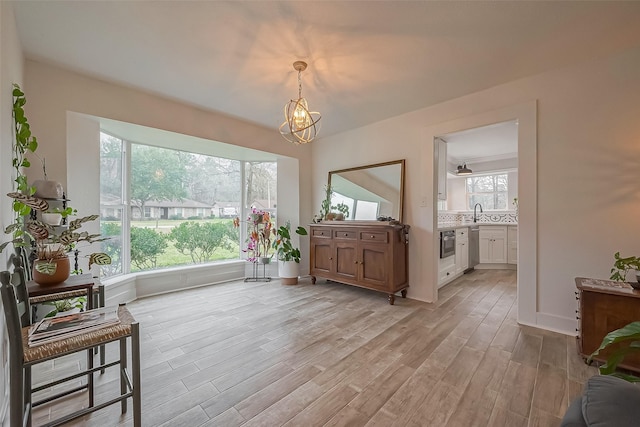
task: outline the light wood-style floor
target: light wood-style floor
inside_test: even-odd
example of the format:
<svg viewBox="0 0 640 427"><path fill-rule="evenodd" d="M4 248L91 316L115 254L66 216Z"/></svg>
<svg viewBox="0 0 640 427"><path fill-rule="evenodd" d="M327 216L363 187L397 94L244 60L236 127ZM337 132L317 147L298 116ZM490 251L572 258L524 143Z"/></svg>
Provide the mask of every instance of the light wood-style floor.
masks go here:
<svg viewBox="0 0 640 427"><path fill-rule="evenodd" d="M142 362L143 425L148 426L454 426L558 426L570 400L581 392L584 381L597 371L584 365L576 352L575 338L521 326L516 323L516 277L513 271L479 270L460 278L440 290L440 301L434 305L398 298L392 307L384 294L321 280L315 286L305 279L297 286L282 286L278 281L253 283L234 282L142 299L127 305L140 322L143 335ZM113 405L71 425L96 426L132 425L131 412L121 416L119 405ZM39 407L34 412L35 425L85 403L85 396L78 396L52 407ZM118 390L114 368L98 378L98 403ZM84 361L70 358L55 365L56 370L73 370ZM53 366L44 366L34 372L35 379L49 375Z"/></svg>

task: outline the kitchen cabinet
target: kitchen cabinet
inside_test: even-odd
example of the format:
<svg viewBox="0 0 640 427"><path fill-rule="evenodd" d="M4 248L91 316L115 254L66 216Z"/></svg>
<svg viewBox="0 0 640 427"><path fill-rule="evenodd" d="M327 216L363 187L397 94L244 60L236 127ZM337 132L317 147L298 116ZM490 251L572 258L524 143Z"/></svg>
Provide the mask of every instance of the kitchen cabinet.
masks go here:
<svg viewBox="0 0 640 427"><path fill-rule="evenodd" d="M453 255L448 257L439 259L438 280L438 289L455 278L456 274L455 256Z"/></svg>
<svg viewBox="0 0 640 427"><path fill-rule="evenodd" d="M479 241L480 263L486 263L503 264L507 263L507 226L481 226L479 228Z"/></svg>
<svg viewBox="0 0 640 427"><path fill-rule="evenodd" d="M456 242L455 265L455 271L456 275L464 272L468 268L469 264L469 228L465 227L456 229Z"/></svg>
<svg viewBox="0 0 640 427"><path fill-rule="evenodd" d="M437 196L438 200L447 200L447 146L445 141L439 138L435 138L436 146L435 152L437 157L437 188L438 194Z"/></svg>
<svg viewBox="0 0 640 427"><path fill-rule="evenodd" d="M400 291L405 298L408 287L408 269L407 265L408 253L408 226L383 222L363 222L359 224L346 222L337 224L329 222L310 225L310 272L312 283L316 284L316 277L323 277L330 280L387 293L390 304L394 304L396 292Z"/></svg>
<svg viewBox="0 0 640 427"><path fill-rule="evenodd" d="M633 321L637 321L640 310L640 291L634 289L628 284L606 280L585 278L575 278L577 290L576 297L579 306L577 312L578 328L576 329L578 342L578 351L585 359L598 348L606 334L622 327ZM633 354L625 357L623 362L618 366L640 373L640 354ZM594 359L603 362L619 346L613 346L602 351Z"/></svg>
<svg viewBox="0 0 640 427"><path fill-rule="evenodd" d="M508 244L507 263L509 264L518 264L518 226L507 226L507 238Z"/></svg>

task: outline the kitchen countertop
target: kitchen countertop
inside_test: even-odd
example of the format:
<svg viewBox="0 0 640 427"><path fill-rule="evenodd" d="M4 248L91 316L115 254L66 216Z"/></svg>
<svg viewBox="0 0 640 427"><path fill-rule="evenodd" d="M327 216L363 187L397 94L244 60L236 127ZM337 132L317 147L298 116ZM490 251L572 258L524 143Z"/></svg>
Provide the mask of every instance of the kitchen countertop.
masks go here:
<svg viewBox="0 0 640 427"><path fill-rule="evenodd" d="M519 223L508 222L510 223L504 222L479 222L475 223L471 222L444 222L442 223L438 223L437 228L439 230L447 230L461 228L469 227L473 225L486 226L517 226Z"/></svg>

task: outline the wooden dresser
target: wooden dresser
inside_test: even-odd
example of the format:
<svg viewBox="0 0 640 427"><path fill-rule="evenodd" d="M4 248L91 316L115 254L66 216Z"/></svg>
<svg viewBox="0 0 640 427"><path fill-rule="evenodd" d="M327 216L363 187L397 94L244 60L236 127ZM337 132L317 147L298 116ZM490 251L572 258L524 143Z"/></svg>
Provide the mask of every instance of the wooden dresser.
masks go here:
<svg viewBox="0 0 640 427"><path fill-rule="evenodd" d="M599 279L575 278L577 290L576 297L579 301L578 318L578 350L581 355L586 358L599 347L605 335L610 332L620 328L631 322L640 320L640 291L633 289L628 283ZM640 355L634 354L626 357L619 366L633 371L640 372ZM607 349L594 359L604 362L612 349Z"/></svg>
<svg viewBox="0 0 640 427"><path fill-rule="evenodd" d="M408 232L409 226L401 224L391 224L387 222L367 221L333 221L310 225L310 272L313 284L316 284L316 276L342 283L370 289L388 294L389 303L394 305L395 295L399 290L404 298L408 287Z"/></svg>

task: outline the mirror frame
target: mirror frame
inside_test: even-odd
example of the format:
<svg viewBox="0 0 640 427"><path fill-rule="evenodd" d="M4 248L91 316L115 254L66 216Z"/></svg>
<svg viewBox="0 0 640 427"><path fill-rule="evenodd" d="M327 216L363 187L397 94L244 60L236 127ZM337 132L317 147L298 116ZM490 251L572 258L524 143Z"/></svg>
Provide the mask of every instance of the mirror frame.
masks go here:
<svg viewBox="0 0 640 427"><path fill-rule="evenodd" d="M331 181L332 175L341 173L386 166L400 164L400 191L398 215L397 221L403 224L404 198L405 167L405 159L400 159L400 160L378 163L343 169L330 171L328 173L328 185L331 186ZM369 221L371 220L346 220L350 222Z"/></svg>

